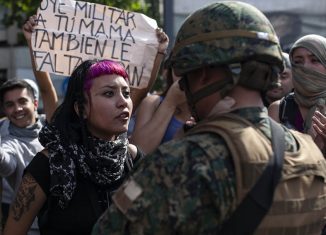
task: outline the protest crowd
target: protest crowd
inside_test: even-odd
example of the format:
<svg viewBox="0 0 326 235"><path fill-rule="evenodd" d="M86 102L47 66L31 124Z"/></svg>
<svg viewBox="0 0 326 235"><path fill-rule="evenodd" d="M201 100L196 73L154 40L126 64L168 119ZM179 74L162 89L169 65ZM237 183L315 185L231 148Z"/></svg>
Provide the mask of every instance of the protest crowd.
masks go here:
<svg viewBox="0 0 326 235"><path fill-rule="evenodd" d="M151 234L292 235L326 235L326 38L316 34L304 35L296 40L288 52L283 51L277 34L268 18L253 5L238 1L216 1L193 12L184 20L173 43L153 19L139 13L88 2L67 0L63 3L42 0L36 14L28 17L22 28L29 50L34 79L18 78L7 79L0 87L0 106L4 116L0 120L0 175L2 179L1 227L0 235L64 235ZM65 97L60 102L51 78L52 74L69 76ZM164 89L154 93L152 88L160 75L165 80ZM38 110L40 99L43 104L42 114Z"/></svg>

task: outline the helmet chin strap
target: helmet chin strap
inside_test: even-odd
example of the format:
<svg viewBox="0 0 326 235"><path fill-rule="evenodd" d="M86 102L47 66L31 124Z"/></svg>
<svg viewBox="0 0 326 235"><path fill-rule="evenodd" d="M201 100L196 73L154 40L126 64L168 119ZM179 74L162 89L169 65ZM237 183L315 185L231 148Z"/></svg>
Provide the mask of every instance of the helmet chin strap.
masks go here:
<svg viewBox="0 0 326 235"><path fill-rule="evenodd" d="M233 80L231 79L227 79L218 81L208 85L205 87L194 93L191 92L189 88L188 81L186 77L183 77L179 82L180 87L184 90L190 110L193 116L196 121L199 121L199 117L197 113L196 108L195 106L197 102L203 98L212 94L216 92L220 92L221 97L224 97L229 90L233 87Z"/></svg>

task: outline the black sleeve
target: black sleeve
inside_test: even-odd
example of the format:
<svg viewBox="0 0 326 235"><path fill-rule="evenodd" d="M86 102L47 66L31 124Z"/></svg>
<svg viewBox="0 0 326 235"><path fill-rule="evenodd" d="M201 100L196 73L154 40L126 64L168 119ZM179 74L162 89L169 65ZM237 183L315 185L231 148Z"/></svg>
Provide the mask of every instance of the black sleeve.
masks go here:
<svg viewBox="0 0 326 235"><path fill-rule="evenodd" d="M136 146L137 150L137 152L136 156L133 160L133 164L136 164L140 159L144 158L145 155L144 152L141 151L139 147L138 149L138 146Z"/></svg>
<svg viewBox="0 0 326 235"><path fill-rule="evenodd" d="M48 157L43 154L40 151L27 166L25 170L24 175L27 172L33 176L33 177L40 186L44 192L47 196L49 195L50 181L50 174L49 161Z"/></svg>
<svg viewBox="0 0 326 235"><path fill-rule="evenodd" d="M144 154L136 145L137 149L137 152L135 158L133 158L131 154L128 151L127 156L125 163L126 172L129 173L132 169L136 163L140 161L140 159L144 158Z"/></svg>

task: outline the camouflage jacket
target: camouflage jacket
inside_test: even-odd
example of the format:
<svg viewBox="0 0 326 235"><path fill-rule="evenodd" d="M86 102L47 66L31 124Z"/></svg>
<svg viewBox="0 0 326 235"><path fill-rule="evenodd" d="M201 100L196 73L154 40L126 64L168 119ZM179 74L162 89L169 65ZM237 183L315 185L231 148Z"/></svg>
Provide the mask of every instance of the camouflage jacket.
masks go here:
<svg viewBox="0 0 326 235"><path fill-rule="evenodd" d="M174 140L161 146L152 154L144 159L139 165L135 167L130 179L115 195L115 204L108 209L97 222L93 230L93 235L130 234L136 235L141 234L206 234L216 234L223 222L228 219L236 207L236 196L235 173L230 152L224 140L218 135L211 133L204 133L196 135L187 136L179 140ZM270 139L271 135L266 108L245 108L234 112L247 119L260 129ZM295 143L291 135L286 132L286 151L296 151ZM209 155L215 157L211 159Z"/></svg>

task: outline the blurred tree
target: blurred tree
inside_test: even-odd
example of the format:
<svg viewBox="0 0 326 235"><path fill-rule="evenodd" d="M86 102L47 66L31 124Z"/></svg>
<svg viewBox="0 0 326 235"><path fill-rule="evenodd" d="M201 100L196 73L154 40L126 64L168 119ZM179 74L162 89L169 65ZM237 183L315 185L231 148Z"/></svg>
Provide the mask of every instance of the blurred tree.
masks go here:
<svg viewBox="0 0 326 235"><path fill-rule="evenodd" d="M0 0L0 6L3 6L5 10L2 20L3 25L7 26L16 25L21 28L23 24L27 19L30 16L36 13L41 1L39 0L10 0L12 1L4 0ZM155 0L89 0L84 2L98 3L99 4L107 5L135 12L139 12L144 14L156 20L159 26L161 21L160 17L159 8L159 1ZM26 43L22 33L17 33L17 45L25 45Z"/></svg>
<svg viewBox="0 0 326 235"><path fill-rule="evenodd" d="M0 0L0 5L6 9L2 22L5 26L17 25L20 29L29 16L30 16L36 13L41 1L39 0ZM159 8L160 0L87 0L86 2L96 3L115 7L135 12L139 12L144 14L156 20L158 25L162 28L162 20L160 15ZM160 74L152 90L161 91L163 84L162 78ZM19 45L25 45L26 41L22 33L18 33L17 38L18 36L17 43Z"/></svg>
<svg viewBox="0 0 326 235"><path fill-rule="evenodd" d="M3 23L6 26L17 24L18 27L21 27L23 23L27 20L27 17L36 13L37 9L40 4L40 0L10 0L12 1L4 0L0 0L0 6L2 6L6 9L2 24ZM146 15L157 20L159 26L160 24L159 4L157 0L90 0L85 2L96 3L113 6L119 8L129 10L131 11L144 13Z"/></svg>

